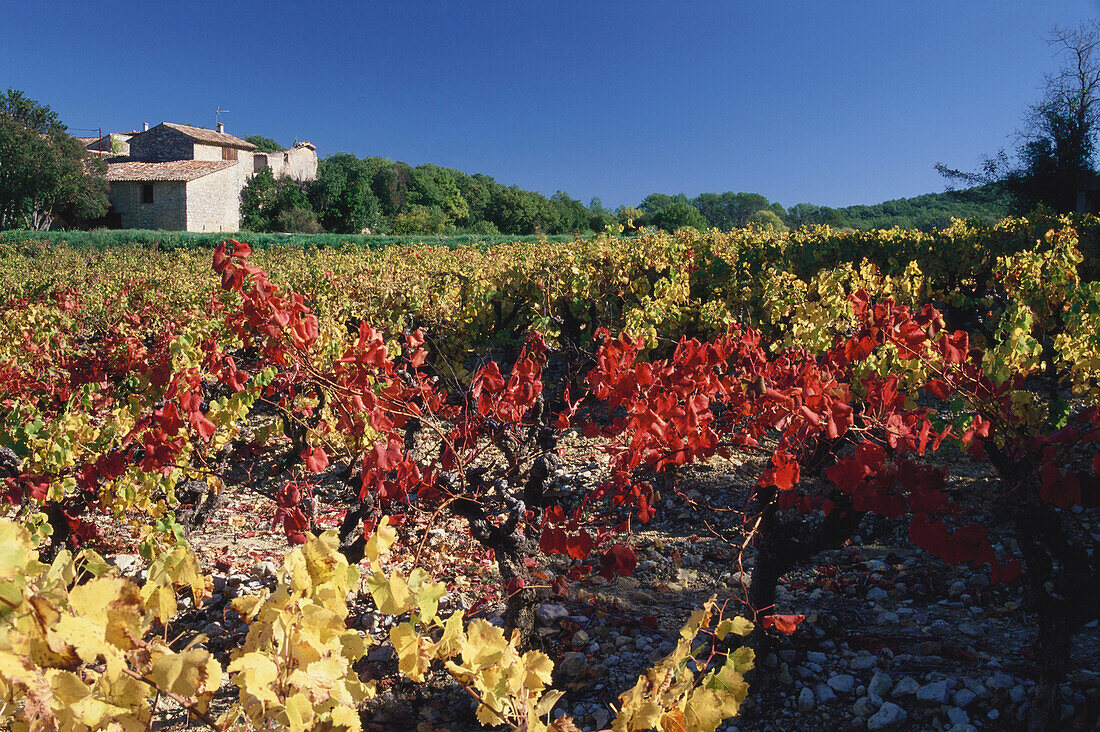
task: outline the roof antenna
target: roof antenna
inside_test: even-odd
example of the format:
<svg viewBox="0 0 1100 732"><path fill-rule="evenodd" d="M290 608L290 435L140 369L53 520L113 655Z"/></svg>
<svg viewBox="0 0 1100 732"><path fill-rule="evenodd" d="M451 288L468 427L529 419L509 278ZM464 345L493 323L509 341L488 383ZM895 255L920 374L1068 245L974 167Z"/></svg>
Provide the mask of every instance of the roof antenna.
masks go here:
<svg viewBox="0 0 1100 732"><path fill-rule="evenodd" d="M216 109L216 128L218 133L224 133L224 125L220 121L220 114L229 112L232 110L224 109L220 108L220 104Z"/></svg>

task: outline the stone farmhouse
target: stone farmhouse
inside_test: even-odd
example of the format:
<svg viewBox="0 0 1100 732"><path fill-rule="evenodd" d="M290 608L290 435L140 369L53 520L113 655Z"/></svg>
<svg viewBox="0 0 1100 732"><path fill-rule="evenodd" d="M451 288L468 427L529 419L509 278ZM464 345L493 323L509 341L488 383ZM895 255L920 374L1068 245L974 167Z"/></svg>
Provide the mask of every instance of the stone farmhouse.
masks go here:
<svg viewBox="0 0 1100 732"><path fill-rule="evenodd" d="M90 140L85 146L91 152L107 156L107 179L110 185L108 225L118 228L179 230L198 232L238 231L240 227L240 194L247 181L262 168L269 168L276 177L288 176L299 181L316 179L318 161L315 147L307 142L298 143L292 148L273 153L258 152L252 143L225 133L221 123L216 130L165 122L139 132L108 135Z"/></svg>

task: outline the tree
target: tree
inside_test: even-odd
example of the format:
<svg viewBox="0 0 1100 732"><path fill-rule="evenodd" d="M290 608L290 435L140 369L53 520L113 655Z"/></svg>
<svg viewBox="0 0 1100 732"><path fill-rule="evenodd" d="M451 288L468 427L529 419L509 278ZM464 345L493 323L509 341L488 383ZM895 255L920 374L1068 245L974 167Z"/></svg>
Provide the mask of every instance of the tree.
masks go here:
<svg viewBox="0 0 1100 732"><path fill-rule="evenodd" d="M105 165L100 159L90 159L82 145L68 134L55 111L26 97L21 91L10 89L0 97L0 228L22 227L39 230L50 229L58 220L70 224L101 217L107 210L107 184L104 177Z"/></svg>
<svg viewBox="0 0 1100 732"><path fill-rule="evenodd" d="M637 231L646 225L648 218L647 214L638 208L632 207L620 207L616 213L619 224L624 227L624 231L631 232Z"/></svg>
<svg viewBox="0 0 1100 732"><path fill-rule="evenodd" d="M686 195L682 193L674 195L670 195L661 193L652 193L645 197L638 207L640 209L646 213L652 215L676 202L688 202Z"/></svg>
<svg viewBox="0 0 1100 732"><path fill-rule="evenodd" d="M501 232L506 234L527 235L556 230L558 226L558 220L555 208L544 196L535 192L525 190L513 185L507 187L499 186L493 191L486 209L486 218L498 227Z"/></svg>
<svg viewBox="0 0 1100 732"><path fill-rule="evenodd" d="M691 203L698 209L710 226L726 231L747 226L753 215L759 211L779 204L770 204L767 198L760 194L742 192L738 193L726 192L721 194L705 193L695 198ZM786 213L777 213L781 217ZM778 210L783 211L781 205Z"/></svg>
<svg viewBox="0 0 1100 732"><path fill-rule="evenodd" d="M617 221L615 216L603 206L602 201L597 197L593 197L590 201L588 208L589 215L588 220L588 226L592 231L599 232L605 231L608 226L614 225Z"/></svg>
<svg viewBox="0 0 1100 732"><path fill-rule="evenodd" d="M1018 151L1020 167L1008 173L1004 182L1015 194L1021 210L1030 210L1041 203L1060 213L1072 212L1076 207L1077 193L1082 183L1092 171L1095 127L1091 122L1082 123L1077 115L1054 103L1043 103L1034 110L1031 129Z"/></svg>
<svg viewBox="0 0 1100 732"><path fill-rule="evenodd" d="M1100 122L1100 21L1091 20L1074 29L1054 28L1047 40L1060 58L1059 71L1046 76L1046 91L1043 99L1028 109L1024 119L1025 129L1018 135L1017 166L1012 168L1004 151L983 161L981 171L976 173L952 169L939 162L935 167L947 179L973 185L1002 181L1015 198L1015 208L1023 213L1041 204L1059 212L1072 212L1076 206L1077 193L1084 179L1092 174L1097 133Z"/></svg>
<svg viewBox="0 0 1100 732"><path fill-rule="evenodd" d="M241 225L244 230L260 232L292 232L315 233L321 230L314 210L298 182L286 177L275 179L270 168L264 168L249 180L241 193Z"/></svg>
<svg viewBox="0 0 1100 732"><path fill-rule="evenodd" d="M707 222L697 208L686 201L676 201L652 214L652 223L659 228L669 232L682 228L692 228L702 231L707 229Z"/></svg>
<svg viewBox="0 0 1100 732"><path fill-rule="evenodd" d="M469 207L458 186L454 172L449 169L430 164L424 164L413 169L409 193L411 203L442 212L444 219L443 226L452 225L456 222L466 220L469 215Z"/></svg>
<svg viewBox="0 0 1100 732"><path fill-rule="evenodd" d="M370 187L375 170L369 161L358 158L348 153L338 153L319 161L317 179L309 185L307 196L318 217L320 223L327 231L344 234L358 234L366 230L377 232L383 222L380 203Z"/></svg>
<svg viewBox="0 0 1100 732"><path fill-rule="evenodd" d="M445 233L449 224L448 218L438 206L426 206L419 204L413 203L406 206L404 210L392 219L391 233L396 235L419 234L431 234L436 235Z"/></svg>
<svg viewBox="0 0 1100 732"><path fill-rule="evenodd" d="M558 221L558 229L555 233L579 233L589 229L589 212L582 202L571 197L568 193L558 190L549 200L556 212Z"/></svg>
<svg viewBox="0 0 1100 732"><path fill-rule="evenodd" d="M270 230L273 216L273 212L276 196L276 188L274 176L269 168L263 168L246 183L241 192L241 228L245 231L262 232Z"/></svg>
<svg viewBox="0 0 1100 732"><path fill-rule="evenodd" d="M0 112L24 127L40 134L47 135L54 133L64 133L67 129L57 114L47 106L41 104L25 96L22 91L8 88L5 94L0 95Z"/></svg>
<svg viewBox="0 0 1100 732"><path fill-rule="evenodd" d="M409 201L410 187L413 181L413 172L411 167L402 162L390 163L380 166L375 174L371 184L372 190L381 203L383 212L387 216L392 217L401 212Z"/></svg>
<svg viewBox="0 0 1100 732"><path fill-rule="evenodd" d="M467 219L456 222L461 226L474 229L483 228L489 223L486 214L487 209L494 190L501 186L492 177L478 173L470 175L463 173L456 176L456 183L462 196L467 203L468 209ZM493 233L488 230L481 233Z"/></svg>
<svg viewBox="0 0 1100 732"><path fill-rule="evenodd" d="M788 227L774 210L766 208L758 211L749 218L749 223L757 226L763 229L779 232L787 231Z"/></svg>
<svg viewBox="0 0 1100 732"><path fill-rule="evenodd" d="M277 152L285 149L280 144L273 139L260 135L249 135L244 138L246 141L255 145L258 152Z"/></svg>

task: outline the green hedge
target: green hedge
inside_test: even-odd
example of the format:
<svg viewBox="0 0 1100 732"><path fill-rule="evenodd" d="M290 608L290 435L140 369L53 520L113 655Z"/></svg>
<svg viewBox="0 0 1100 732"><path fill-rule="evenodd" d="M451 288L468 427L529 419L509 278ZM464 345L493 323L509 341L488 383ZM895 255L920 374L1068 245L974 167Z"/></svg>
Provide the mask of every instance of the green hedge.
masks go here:
<svg viewBox="0 0 1100 732"><path fill-rule="evenodd" d="M244 232L200 233L176 231L99 229L91 231L38 231L18 230L0 231L0 244L17 244L29 241L40 241L55 244L64 243L75 248L109 248L136 244L169 251L197 249L212 249L228 237L246 241L255 248L279 247L310 248L339 248L347 244L375 249L397 244L406 245L420 243L449 246L481 244L487 246L515 242L538 242L541 238L534 236L486 235L481 234L378 236L331 234L292 234ZM558 235L542 238L552 241L571 241L573 236Z"/></svg>

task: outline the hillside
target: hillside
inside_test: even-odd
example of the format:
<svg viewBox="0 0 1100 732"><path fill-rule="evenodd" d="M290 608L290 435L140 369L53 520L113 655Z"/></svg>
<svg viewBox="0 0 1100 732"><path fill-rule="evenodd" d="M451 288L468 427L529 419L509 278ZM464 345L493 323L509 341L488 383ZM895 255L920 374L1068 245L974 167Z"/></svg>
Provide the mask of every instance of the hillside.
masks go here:
<svg viewBox="0 0 1100 732"><path fill-rule="evenodd" d="M833 209L818 206L816 212L808 212L807 220L800 220L795 211L803 204L793 207L789 212L791 226L801 223L827 223L834 226L871 229L899 227L927 231L948 226L952 218L965 219L979 219L992 223L1010 214L1013 202L1011 196L1000 185L988 184L983 186L960 190L926 194L910 198L894 199L871 205L858 205Z"/></svg>

